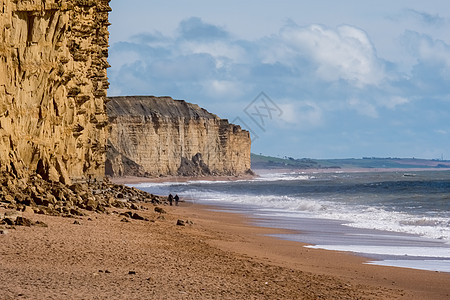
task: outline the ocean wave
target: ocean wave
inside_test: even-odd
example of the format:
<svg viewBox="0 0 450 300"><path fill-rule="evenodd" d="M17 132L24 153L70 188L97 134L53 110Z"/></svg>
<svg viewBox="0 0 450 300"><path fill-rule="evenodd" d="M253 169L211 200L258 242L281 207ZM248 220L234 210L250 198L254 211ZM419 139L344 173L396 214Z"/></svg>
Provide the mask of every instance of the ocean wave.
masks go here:
<svg viewBox="0 0 450 300"><path fill-rule="evenodd" d="M204 185L213 184L224 184L232 182L267 182L286 181L305 180L309 180L317 178L312 175L307 175L300 173L293 172L291 173L279 173L263 174L259 176L252 179L240 179L229 181L231 180L198 180L178 181L152 182L145 182L133 184L126 184L129 186L141 188L164 187L186 185L200 184Z"/></svg>
<svg viewBox="0 0 450 300"><path fill-rule="evenodd" d="M269 182L284 181L308 180L309 180L317 178L316 177L312 175L306 175L302 173L290 172L292 173L278 173L264 174L252 180L255 181L265 181Z"/></svg>
<svg viewBox="0 0 450 300"><path fill-rule="evenodd" d="M391 207L375 206L365 200L365 196L347 194L347 189L342 193L335 193L323 195L319 194L313 194L304 196L300 194L290 194L286 190L286 195L264 194L255 194L255 189L249 191L253 181L257 189L263 182L264 186L273 184L274 190L280 186L284 188L290 188L296 184L277 185L276 181L297 181L302 182L316 179L315 175L308 175L300 173L277 173L275 174L267 174L255 179L249 180L249 186L238 182L220 181L203 181L152 183L145 183L133 186L145 189L154 193L161 193L176 192L180 195L196 201L228 205L241 205L252 208L256 213L260 212L266 215L271 215L275 217L291 217L318 218L342 221L345 226L367 229L373 229L394 232L413 234L424 237L446 241L450 244L450 222L445 211L440 216L434 215L421 214L411 208L409 213ZM325 179L320 176L319 181ZM307 184L316 182L312 181Z"/></svg>
<svg viewBox="0 0 450 300"><path fill-rule="evenodd" d="M428 238L450 241L450 224L447 218L430 217L416 216L402 212L388 211L381 208L359 205L346 205L339 202L323 201L309 198L269 195L257 196L253 195L233 194L199 191L194 191L192 194L193 198L210 202L215 202L225 204L235 204L250 206L267 216L280 217L290 217L319 218L343 221L343 225L356 228L371 229L419 235Z"/></svg>
<svg viewBox="0 0 450 300"><path fill-rule="evenodd" d="M393 246L384 246L362 245L308 245L307 248L318 249L332 250L339 251L345 251L378 255L388 255L403 256L418 257L441 258L450 258L450 253L449 248L443 247L425 247Z"/></svg>

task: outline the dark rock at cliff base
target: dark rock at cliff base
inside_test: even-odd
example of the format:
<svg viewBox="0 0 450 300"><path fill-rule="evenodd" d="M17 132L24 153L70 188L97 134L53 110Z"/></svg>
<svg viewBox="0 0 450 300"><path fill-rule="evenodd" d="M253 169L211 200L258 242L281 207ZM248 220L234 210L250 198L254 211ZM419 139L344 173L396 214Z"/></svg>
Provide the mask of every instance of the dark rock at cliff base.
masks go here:
<svg viewBox="0 0 450 300"><path fill-rule="evenodd" d="M105 165L105 174L111 176L131 176L144 177L148 175L145 171L143 167L117 150L111 142L112 141L108 141L108 150Z"/></svg>
<svg viewBox="0 0 450 300"><path fill-rule="evenodd" d="M188 159L184 157L181 158L181 162L180 166L178 170L178 175L183 176L200 176L213 175L209 168L207 164L203 161L202 156L199 152L197 154L193 156L191 160Z"/></svg>

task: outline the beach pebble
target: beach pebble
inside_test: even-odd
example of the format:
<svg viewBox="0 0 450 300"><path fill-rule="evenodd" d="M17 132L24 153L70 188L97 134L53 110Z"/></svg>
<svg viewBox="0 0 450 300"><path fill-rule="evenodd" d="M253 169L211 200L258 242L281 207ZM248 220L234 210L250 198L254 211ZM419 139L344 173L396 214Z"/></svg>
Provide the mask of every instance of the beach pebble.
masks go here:
<svg viewBox="0 0 450 300"><path fill-rule="evenodd" d="M127 212L120 213L120 216L130 217L131 218L133 214L131 211L127 211Z"/></svg>
<svg viewBox="0 0 450 300"><path fill-rule="evenodd" d="M9 231L4 229L1 229L0 231L0 235L5 235L9 233Z"/></svg>
<svg viewBox="0 0 450 300"><path fill-rule="evenodd" d="M156 208L155 206L154 211L161 214L165 214L166 212L163 208L157 207Z"/></svg>
<svg viewBox="0 0 450 300"><path fill-rule="evenodd" d="M176 225L179 226L185 226L185 221L178 219Z"/></svg>
<svg viewBox="0 0 450 300"><path fill-rule="evenodd" d="M146 218L145 218L140 215L136 213L134 213L131 217L132 219L141 220L146 220Z"/></svg>
<svg viewBox="0 0 450 300"><path fill-rule="evenodd" d="M3 220L5 224L6 223L8 225L13 226L11 225L15 225L15 223L12 219L8 218L4 218Z"/></svg>
<svg viewBox="0 0 450 300"><path fill-rule="evenodd" d="M33 214L35 213L33 209L29 206L25 206L23 209L23 213L28 214Z"/></svg>
<svg viewBox="0 0 450 300"><path fill-rule="evenodd" d="M20 226L26 226L30 227L32 225L32 221L29 219L22 217L17 217L15 221L15 225Z"/></svg>
<svg viewBox="0 0 450 300"><path fill-rule="evenodd" d="M47 227L49 226L45 223L41 221L36 221L33 225L40 227Z"/></svg>
<svg viewBox="0 0 450 300"><path fill-rule="evenodd" d="M132 275L136 275L136 272L134 271L129 271L129 273L127 274Z"/></svg>

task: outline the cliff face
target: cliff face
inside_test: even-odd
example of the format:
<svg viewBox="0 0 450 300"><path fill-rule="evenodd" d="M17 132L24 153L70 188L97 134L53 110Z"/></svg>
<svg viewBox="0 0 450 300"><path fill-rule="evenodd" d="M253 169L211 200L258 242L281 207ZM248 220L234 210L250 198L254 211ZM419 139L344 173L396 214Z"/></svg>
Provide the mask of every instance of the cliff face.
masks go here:
<svg viewBox="0 0 450 300"><path fill-rule="evenodd" d="M152 97L141 96L137 97L112 97L106 106L110 122L109 149L106 164L106 174L114 176L130 175L147 176L182 175L186 176L205 175L237 175L242 174L250 170L250 150L251 144L249 132L220 118L193 104L167 97Z"/></svg>
<svg viewBox="0 0 450 300"><path fill-rule="evenodd" d="M0 0L0 171L22 179L36 172L47 180L57 181L68 184L74 179L85 179L93 177L103 177L106 142L106 126L108 121L104 106L108 84L106 75L107 61L109 0Z"/></svg>

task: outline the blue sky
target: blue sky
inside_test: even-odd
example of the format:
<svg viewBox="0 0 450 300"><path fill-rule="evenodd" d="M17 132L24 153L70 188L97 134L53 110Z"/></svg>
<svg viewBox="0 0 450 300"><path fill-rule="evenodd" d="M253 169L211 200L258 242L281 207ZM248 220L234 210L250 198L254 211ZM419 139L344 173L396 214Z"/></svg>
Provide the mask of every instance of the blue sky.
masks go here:
<svg viewBox="0 0 450 300"><path fill-rule="evenodd" d="M253 140L251 152L279 156L322 158L339 158L371 156L384 157L413 157L450 159L450 1L416 1L412 0L380 1L294 1L290 0L274 1L182 1L111 0L113 10L110 16L110 50L108 75L111 83L108 95L146 95L167 96L192 102L251 131Z"/></svg>

